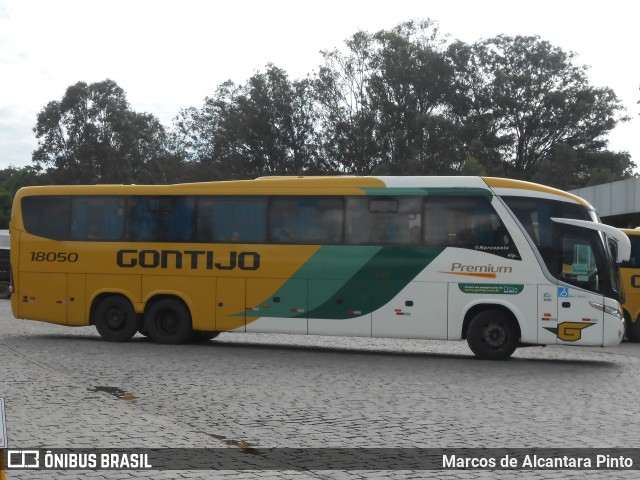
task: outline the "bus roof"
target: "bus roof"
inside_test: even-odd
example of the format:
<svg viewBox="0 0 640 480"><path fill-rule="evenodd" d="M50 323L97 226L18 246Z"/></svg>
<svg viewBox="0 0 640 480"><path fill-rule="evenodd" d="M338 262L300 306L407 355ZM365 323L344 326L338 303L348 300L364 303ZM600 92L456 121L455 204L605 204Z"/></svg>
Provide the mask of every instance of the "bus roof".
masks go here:
<svg viewBox="0 0 640 480"><path fill-rule="evenodd" d="M261 177L254 180L239 180L202 182L166 185L91 185L91 191L86 191L87 186L78 185L25 187L18 192L19 197L26 193L38 195L57 194L93 194L97 195L120 194L137 194L162 195L165 189L179 194L181 190L191 193L208 194L231 194L243 192L276 193L285 190L287 194L302 195L306 193L328 193L328 189L342 189L341 194L361 195L374 192L378 189L470 188L491 190L498 195L510 195L533 196L577 203L593 209L590 204L578 196L550 187L525 181L491 177L451 176L343 176L277 176Z"/></svg>
<svg viewBox="0 0 640 480"><path fill-rule="evenodd" d="M483 177L484 182L495 191L499 195L504 195L509 193L522 195L523 190L530 194L535 192L535 196L552 198L555 197L563 197L568 200L578 203L593 210L593 206L587 201L580 197L562 190L531 182L520 180L492 177Z"/></svg>

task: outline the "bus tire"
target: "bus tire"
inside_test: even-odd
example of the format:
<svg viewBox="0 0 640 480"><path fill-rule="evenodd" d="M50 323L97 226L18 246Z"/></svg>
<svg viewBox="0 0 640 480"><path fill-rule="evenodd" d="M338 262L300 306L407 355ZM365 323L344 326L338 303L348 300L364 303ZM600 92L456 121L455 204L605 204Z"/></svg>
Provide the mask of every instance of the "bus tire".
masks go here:
<svg viewBox="0 0 640 480"><path fill-rule="evenodd" d="M635 322L631 322L629 318L626 324L626 335L628 340L632 342L640 342L640 317Z"/></svg>
<svg viewBox="0 0 640 480"><path fill-rule="evenodd" d="M513 319L506 313L500 310L490 309L478 313L470 322L467 334L467 341L470 348L479 359L498 360L504 360L510 357L517 348L519 341L518 331Z"/></svg>
<svg viewBox="0 0 640 480"><path fill-rule="evenodd" d="M0 283L0 299L7 299L11 297L10 289L9 285L5 283Z"/></svg>
<svg viewBox="0 0 640 480"><path fill-rule="evenodd" d="M99 334L104 340L114 342L123 342L127 341L133 337L137 331L138 325L138 318L132 305L127 298L118 295L115 295L104 298L98 305L95 311L94 323Z"/></svg>
<svg viewBox="0 0 640 480"><path fill-rule="evenodd" d="M186 342L192 338L193 333L191 323L191 316L189 310L181 301L171 298L164 298L154 303L145 314L144 319L144 328L151 339L155 342L165 344L181 344Z"/></svg>

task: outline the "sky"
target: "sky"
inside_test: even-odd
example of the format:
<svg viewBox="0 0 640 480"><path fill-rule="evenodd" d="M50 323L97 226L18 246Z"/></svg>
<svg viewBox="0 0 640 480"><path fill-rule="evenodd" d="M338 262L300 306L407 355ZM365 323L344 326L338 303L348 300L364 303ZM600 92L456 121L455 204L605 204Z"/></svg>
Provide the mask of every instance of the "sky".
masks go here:
<svg viewBox="0 0 640 480"><path fill-rule="evenodd" d="M633 120L616 127L608 137L610 150L629 152L640 169L640 14L640 3L636 0L540 0L527 2L487 0L253 0L0 0L0 169L32 165L31 154L38 144L33 131L38 113L50 100L60 101L68 87L80 81L91 83L112 78L125 92L133 111L153 113L167 128L182 108L202 106L206 96L213 95L218 85L229 79L241 85L270 62L287 72L291 80L307 77L323 63L320 51L344 47L344 41L360 30L371 32L392 28L405 20L430 18L438 23L441 33L468 43L498 35L537 35L566 51L576 53L575 64L587 65L591 86L612 88Z"/></svg>

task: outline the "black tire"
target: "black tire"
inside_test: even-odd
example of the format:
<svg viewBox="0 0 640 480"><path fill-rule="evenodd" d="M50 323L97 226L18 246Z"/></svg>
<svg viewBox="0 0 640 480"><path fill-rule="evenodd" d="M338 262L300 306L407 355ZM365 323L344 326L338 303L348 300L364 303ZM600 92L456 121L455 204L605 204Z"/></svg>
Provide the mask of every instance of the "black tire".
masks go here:
<svg viewBox="0 0 640 480"><path fill-rule="evenodd" d="M635 323L630 321L630 318L626 323L626 335L628 340L632 342L640 342L640 317Z"/></svg>
<svg viewBox="0 0 640 480"><path fill-rule="evenodd" d="M10 289L9 285L4 283L0 283L0 299L7 299L11 297Z"/></svg>
<svg viewBox="0 0 640 480"><path fill-rule="evenodd" d="M467 333L467 341L470 348L479 359L502 360L509 358L516 349L519 343L519 337L518 330L513 319L505 312L498 310L485 310L476 315L471 321Z"/></svg>
<svg viewBox="0 0 640 480"><path fill-rule="evenodd" d="M175 299L169 298L165 298L160 300L153 304L145 314L144 321L144 328L149 336L154 342L166 344L179 344L184 343L191 339L193 333L191 323L191 316L187 307L181 302Z"/></svg>
<svg viewBox="0 0 640 480"><path fill-rule="evenodd" d="M220 333L221 332L211 331L194 331L193 334L191 341L195 343L199 343L208 341L213 339L217 337Z"/></svg>
<svg viewBox="0 0 640 480"><path fill-rule="evenodd" d="M104 340L114 342L123 342L127 341L133 337L137 331L138 327L138 318L132 305L127 298L117 295L104 298L98 305L95 311L94 323L99 334Z"/></svg>

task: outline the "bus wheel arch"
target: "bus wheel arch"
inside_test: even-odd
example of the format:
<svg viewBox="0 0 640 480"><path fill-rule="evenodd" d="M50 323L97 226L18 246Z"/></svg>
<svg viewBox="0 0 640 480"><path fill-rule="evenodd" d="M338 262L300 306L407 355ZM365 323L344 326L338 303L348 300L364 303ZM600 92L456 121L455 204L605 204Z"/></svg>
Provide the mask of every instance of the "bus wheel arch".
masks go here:
<svg viewBox="0 0 640 480"><path fill-rule="evenodd" d="M467 340L469 347L476 356L481 359L502 360L509 358L520 344L521 330L517 318L511 310L504 306L497 304L481 304L473 307L466 313L463 324L462 338Z"/></svg>
<svg viewBox="0 0 640 480"><path fill-rule="evenodd" d="M159 295L152 298L147 302L143 316L144 326L144 330L153 341L157 343L170 344L181 344L190 340L193 336L191 312L188 306L184 300L176 296L170 295Z"/></svg>
<svg viewBox="0 0 640 480"><path fill-rule="evenodd" d="M133 305L126 296L119 294L112 294L106 293L98 296L93 300L90 313L90 323L94 325L102 338L107 341L118 342L124 342L129 340L137 333L139 326L139 318L135 311Z"/></svg>

